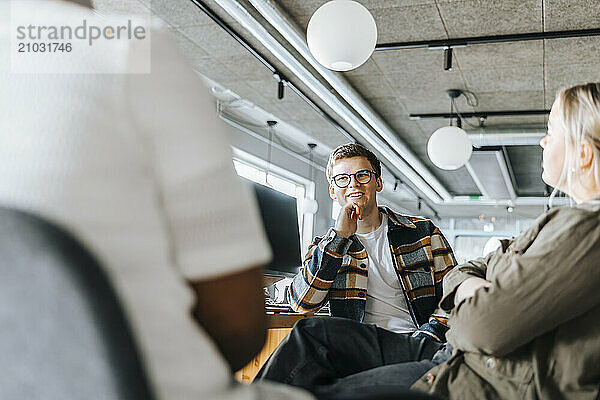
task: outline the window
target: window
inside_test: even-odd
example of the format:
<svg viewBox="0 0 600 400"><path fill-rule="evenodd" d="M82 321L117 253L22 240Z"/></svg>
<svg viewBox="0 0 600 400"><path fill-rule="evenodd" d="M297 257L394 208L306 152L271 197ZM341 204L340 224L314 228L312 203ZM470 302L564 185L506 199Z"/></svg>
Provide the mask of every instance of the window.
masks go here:
<svg viewBox="0 0 600 400"><path fill-rule="evenodd" d="M333 200L332 203L332 211L331 218L335 221L336 221L338 217L341 210L341 207L338 201L337 200Z"/></svg>
<svg viewBox="0 0 600 400"><path fill-rule="evenodd" d="M504 237L489 236L458 236L455 238L454 249L454 253L458 264L461 264L473 259L484 256L493 251L500 246L500 240Z"/></svg>
<svg viewBox="0 0 600 400"><path fill-rule="evenodd" d="M506 238L507 239L512 238L518 235L531 224L533 220L525 218L521 219L502 217L498 218L494 216L488 217L483 214L476 218L449 218L435 223L441 230L453 249L456 257L459 264L470 260L474 258L481 257L494 250L500 245L500 239Z"/></svg>
<svg viewBox="0 0 600 400"><path fill-rule="evenodd" d="M267 162L242 151L234 148L234 156L233 163L238 175L252 181L269 187L292 197L296 198L298 221L302 246L301 252L302 256L305 254L312 238L313 230L313 214L304 213L304 207L305 199L314 199L314 183L302 177L296 175L291 172L273 165L268 166Z"/></svg>

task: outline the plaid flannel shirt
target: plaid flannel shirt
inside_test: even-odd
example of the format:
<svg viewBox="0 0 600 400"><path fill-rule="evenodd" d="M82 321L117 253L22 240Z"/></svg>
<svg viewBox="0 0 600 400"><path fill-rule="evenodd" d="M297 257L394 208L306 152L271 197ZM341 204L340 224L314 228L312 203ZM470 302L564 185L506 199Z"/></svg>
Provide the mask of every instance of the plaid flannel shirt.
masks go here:
<svg viewBox="0 0 600 400"><path fill-rule="evenodd" d="M448 329L446 314L437 307L442 296L442 279L456 264L452 250L441 232L430 220L425 218L400 215L386 207L379 207L379 211L388 215L388 237L397 275L403 288L408 307L414 323L420 328L412 336L421 337L429 337L441 342L445 342L445 334ZM308 313L317 312L328 300L332 316L348 318L363 322L365 312L367 292L368 266L369 262L365 248L355 236L344 238L331 229L324 237L316 237L310 246L302 267L289 288L289 297L292 308L299 312Z"/></svg>

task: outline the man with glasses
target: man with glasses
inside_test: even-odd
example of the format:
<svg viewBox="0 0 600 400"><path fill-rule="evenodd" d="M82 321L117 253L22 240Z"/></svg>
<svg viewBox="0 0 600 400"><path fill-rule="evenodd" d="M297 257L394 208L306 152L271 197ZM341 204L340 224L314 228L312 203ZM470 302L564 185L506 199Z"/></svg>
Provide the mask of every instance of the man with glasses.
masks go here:
<svg viewBox="0 0 600 400"><path fill-rule="evenodd" d="M451 248L439 229L429 219L398 214L387 207L377 207L377 195L383 188L380 162L372 152L358 144L351 143L337 147L330 156L326 170L331 198L339 202L341 210L334 227L324 236L314 238L300 272L295 276L288 292L292 308L302 313L314 313L329 301L332 318L310 318L299 321L290 335L277 350L259 374L259 379L275 380L303 387L318 393L318 387L325 387L357 373L385 365L414 360L429 362L445 340L445 334L448 329L446 315L436 308L442 296L442 279L456 264ZM355 385L336 385L347 389Z"/></svg>

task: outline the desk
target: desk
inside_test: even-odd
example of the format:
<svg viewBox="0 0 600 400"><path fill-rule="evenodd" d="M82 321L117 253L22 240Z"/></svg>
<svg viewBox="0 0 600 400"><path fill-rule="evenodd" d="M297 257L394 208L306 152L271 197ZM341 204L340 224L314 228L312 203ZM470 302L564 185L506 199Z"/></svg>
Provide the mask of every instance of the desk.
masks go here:
<svg viewBox="0 0 600 400"><path fill-rule="evenodd" d="M315 314L314 313L304 314L298 313L292 310L289 305L273 304L267 304L265 307L267 319L267 327L271 329L280 328L292 328L298 320L314 316L329 316L329 309L327 304Z"/></svg>
<svg viewBox="0 0 600 400"><path fill-rule="evenodd" d="M267 327L270 329L292 328L297 321L301 319L307 318L313 316L313 314L295 314L267 314Z"/></svg>
<svg viewBox="0 0 600 400"><path fill-rule="evenodd" d="M259 354L247 365L235 373L235 377L239 382L250 384L269 357L288 334L291 330L291 326L290 328L268 328L265 345Z"/></svg>

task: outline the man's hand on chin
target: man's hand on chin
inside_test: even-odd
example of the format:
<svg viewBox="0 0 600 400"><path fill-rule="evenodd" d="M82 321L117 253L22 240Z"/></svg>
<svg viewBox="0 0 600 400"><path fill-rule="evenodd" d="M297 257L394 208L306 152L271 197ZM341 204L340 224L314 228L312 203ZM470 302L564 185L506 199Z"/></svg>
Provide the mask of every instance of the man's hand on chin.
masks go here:
<svg viewBox="0 0 600 400"><path fill-rule="evenodd" d="M362 216L363 211L361 206L355 203L347 203L341 210L337 219L334 230L340 235L346 238L348 238L356 233L358 220L362 220L363 214Z"/></svg>

